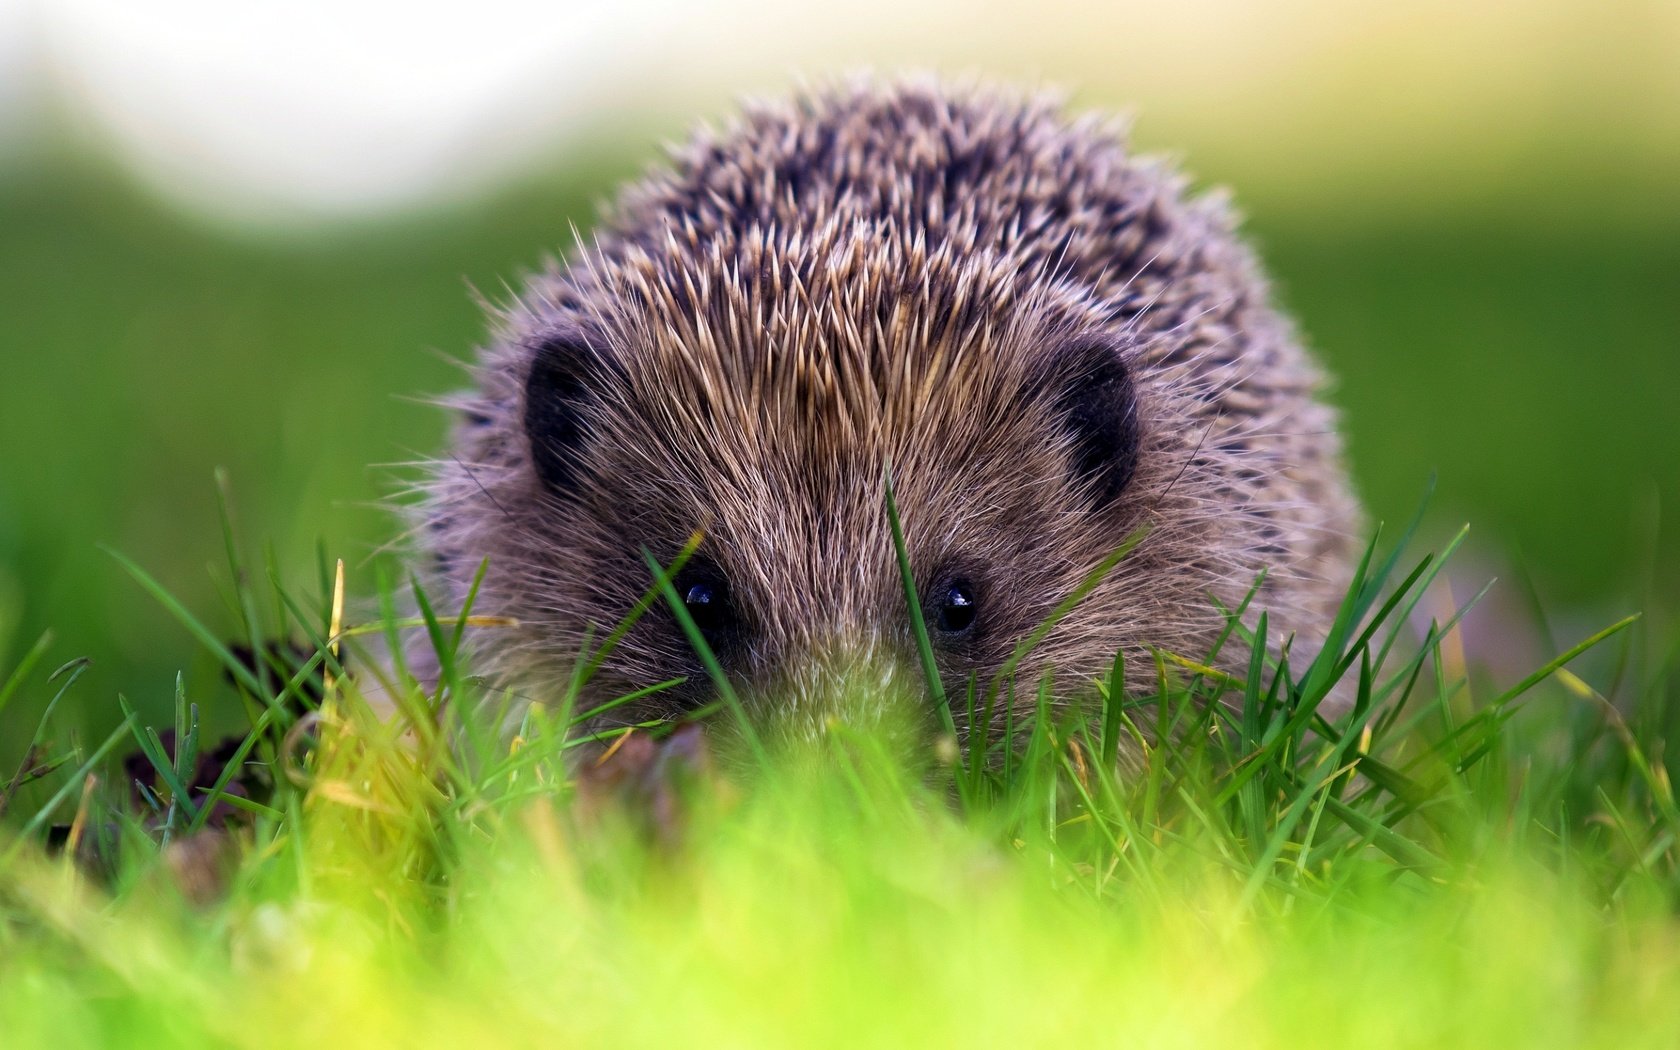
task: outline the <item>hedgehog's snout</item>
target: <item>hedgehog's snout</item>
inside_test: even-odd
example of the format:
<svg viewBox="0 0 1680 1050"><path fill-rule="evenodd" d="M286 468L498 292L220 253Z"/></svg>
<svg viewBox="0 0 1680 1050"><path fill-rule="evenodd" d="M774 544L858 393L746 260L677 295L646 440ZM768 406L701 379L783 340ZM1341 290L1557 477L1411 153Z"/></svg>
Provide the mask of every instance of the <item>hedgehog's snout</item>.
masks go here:
<svg viewBox="0 0 1680 1050"><path fill-rule="evenodd" d="M855 732L878 734L884 739L910 739L917 734L927 702L919 679L895 652L874 635L833 640L787 656L780 667L752 690L750 707L755 718L765 726L772 738L788 743L814 743Z"/></svg>

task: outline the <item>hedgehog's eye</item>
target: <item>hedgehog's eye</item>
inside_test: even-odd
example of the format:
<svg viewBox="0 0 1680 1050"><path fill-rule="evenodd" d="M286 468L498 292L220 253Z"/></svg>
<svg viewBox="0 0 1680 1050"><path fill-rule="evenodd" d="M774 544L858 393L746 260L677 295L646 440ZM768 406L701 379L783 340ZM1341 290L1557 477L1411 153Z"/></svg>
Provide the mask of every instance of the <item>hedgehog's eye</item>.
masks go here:
<svg viewBox="0 0 1680 1050"><path fill-rule="evenodd" d="M737 618L728 584L717 572L701 570L682 573L675 582L675 588L689 617L708 638L708 644L715 644L736 624Z"/></svg>
<svg viewBox="0 0 1680 1050"><path fill-rule="evenodd" d="M962 635L971 629L976 617L977 605L973 589L966 581L956 580L947 585L937 599L935 625L940 632L952 636Z"/></svg>
<svg viewBox="0 0 1680 1050"><path fill-rule="evenodd" d="M683 595L684 606L690 617L702 631L712 631L723 625L727 617L727 589L722 583L696 582L688 586Z"/></svg>

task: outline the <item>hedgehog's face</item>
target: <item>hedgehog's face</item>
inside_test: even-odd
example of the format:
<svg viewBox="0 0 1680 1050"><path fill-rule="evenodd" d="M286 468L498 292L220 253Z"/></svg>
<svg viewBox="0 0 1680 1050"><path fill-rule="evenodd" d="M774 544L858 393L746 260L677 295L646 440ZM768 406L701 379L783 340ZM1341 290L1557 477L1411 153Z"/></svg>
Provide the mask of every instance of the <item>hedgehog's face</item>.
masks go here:
<svg viewBox="0 0 1680 1050"><path fill-rule="evenodd" d="M484 601L521 619L519 644L498 644L490 654L534 689L563 684L585 638L597 646L637 605L654 580L645 557L670 565L696 532L704 537L673 579L675 594L735 688L757 710L817 728L851 702L853 715L896 710L931 719L911 614L890 528L884 481L890 468L919 607L945 688L963 709L970 679L983 694L1023 641L1137 525L1146 507L1137 485L1150 476L1128 347L1072 309L1015 308L1001 276L969 271L941 282L907 278L875 292L892 305L863 316L839 283L824 303L761 310L737 301L727 319L628 290L611 313L543 325L517 346L514 433L492 434L475 454L481 464L500 450L507 468L477 482L483 532L463 541L473 559L490 556ZM589 693L594 702L677 681L613 717L674 716L716 698L709 672L666 602L659 599L601 663ZM1126 637L1125 588L1108 587L1106 607L1075 613L1019 670L1026 679L1058 663L1058 638L1078 636L1062 653L1102 655L1055 671L1064 682L1105 669Z"/></svg>

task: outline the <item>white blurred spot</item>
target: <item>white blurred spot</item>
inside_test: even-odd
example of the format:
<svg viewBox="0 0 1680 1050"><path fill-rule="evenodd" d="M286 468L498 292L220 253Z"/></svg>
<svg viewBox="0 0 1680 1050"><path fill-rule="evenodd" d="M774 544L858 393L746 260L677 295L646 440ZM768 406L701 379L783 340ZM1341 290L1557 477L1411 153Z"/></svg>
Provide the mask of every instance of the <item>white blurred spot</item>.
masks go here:
<svg viewBox="0 0 1680 1050"><path fill-rule="evenodd" d="M407 0L347 0L335 3L227 2L223 0L57 0L40 8L46 63L60 91L162 190L201 207L276 207L344 211L404 203L452 182L501 172L584 118L590 86L611 68L654 3L535 3L528 0L482 0L445 9ZM529 141L507 131L529 126L534 113L550 130L547 142Z"/></svg>

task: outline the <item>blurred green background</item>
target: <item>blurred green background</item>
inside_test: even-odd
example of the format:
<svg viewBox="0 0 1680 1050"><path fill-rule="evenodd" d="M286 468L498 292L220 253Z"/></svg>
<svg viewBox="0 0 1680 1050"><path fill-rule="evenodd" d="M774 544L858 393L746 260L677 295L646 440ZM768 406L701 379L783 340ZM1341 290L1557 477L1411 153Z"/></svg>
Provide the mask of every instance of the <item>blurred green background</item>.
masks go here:
<svg viewBox="0 0 1680 1050"><path fill-rule="evenodd" d="M1372 23L1350 38L1311 38L1313 5L1294 5L1295 17L1255 44L1270 60L1192 92L1160 73L1173 53L1197 53L1205 70L1226 59L1155 15L1146 34L1097 48L1071 11L1033 37L1031 62L1010 51L1002 23L964 49L837 44L833 61L804 58L804 71L913 59L1077 86L1076 106L1138 105L1137 144L1183 157L1200 184L1232 187L1286 303L1334 375L1358 480L1376 518L1408 517L1432 473L1440 475L1430 519L1437 535L1468 520L1487 573L1523 566L1555 609L1593 615L1663 602L1680 576L1680 541L1660 521L1680 495L1675 406L1680 403L1680 61L1663 7L1500 9L1464 27L1445 6L1403 24ZM694 116L717 116L736 89L785 86L789 69L765 54L625 90L637 104L592 115L531 160L465 186L378 207L312 213L195 197L124 153L119 136L58 102L12 144L0 169L0 665L8 666L47 627L57 635L48 665L85 653L96 665L73 702L90 722L110 723L118 691L159 713L180 667L204 696L214 675L188 637L96 544L129 554L220 630L232 625L215 588L223 558L212 470L227 468L250 545L271 540L289 579L313 581L316 542L348 558L354 590L370 591L369 557L398 527L374 502L399 487L401 471L376 466L438 451L443 415L408 398L451 390L484 327L469 287L495 294L591 223L595 203ZM40 711L26 702L0 718L0 754L7 732Z"/></svg>

